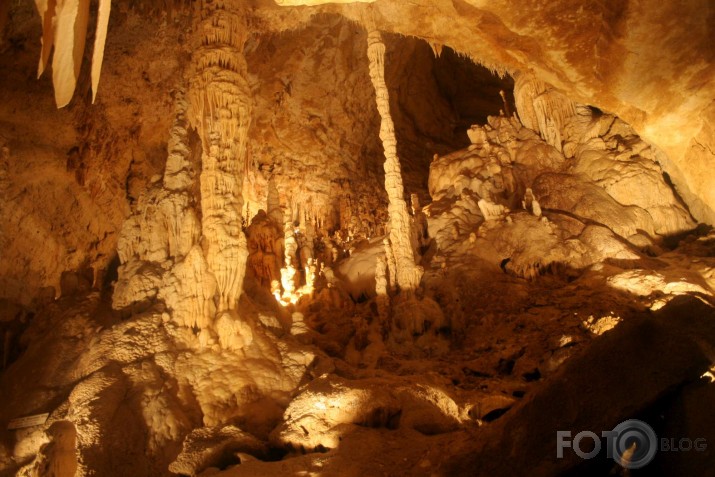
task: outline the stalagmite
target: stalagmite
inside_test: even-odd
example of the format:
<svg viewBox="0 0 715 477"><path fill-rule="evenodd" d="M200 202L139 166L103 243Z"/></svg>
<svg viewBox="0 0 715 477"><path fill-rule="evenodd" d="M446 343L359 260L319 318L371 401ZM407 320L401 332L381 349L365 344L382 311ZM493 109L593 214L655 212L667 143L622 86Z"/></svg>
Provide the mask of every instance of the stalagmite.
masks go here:
<svg viewBox="0 0 715 477"><path fill-rule="evenodd" d="M193 2L115 1L108 33L110 0L37 0L38 20L32 2L0 1L0 377L0 419L8 432L0 444L1 476L115 476L452 475L551 475L543 469L597 476L613 466L604 454L588 463L567 447L563 460L553 460L554 429L606 431L628 415L653 420L660 435L715 439L715 425L707 426L715 379L715 230L693 221L665 172L685 165L638 136L702 138L683 172L706 183L714 108L689 125L707 93L702 60L669 54L657 65L639 43L647 36L689 51L706 48L694 27L681 38L663 24L647 32L640 20L685 19L656 8L613 10L610 2L590 1L578 15L569 15L569 2L542 2L516 9L509 2L379 1L372 5L278 8L275 3L318 3L324 0L204 0ZM61 11L70 14L61 49L74 81L82 7L93 4L84 58L94 64L80 75L68 111L54 111L50 80L27 82L37 67L38 34L43 31L41 69L49 69ZM653 466L668 475L705 475L695 467L676 472L660 462L677 454L691 462L708 453L658 453ZM631 387L645 358L623 369L628 349L631 358L651 349L652 375ZM667 77L661 89L632 75L640 67ZM514 73L530 68L554 88L526 73L517 84L518 116L513 102ZM97 87L105 42L103 90L95 107L88 104ZM593 384L608 357L612 378ZM715 205L692 183L697 199ZM655 386L670 366L672 379ZM584 394L593 395L588 407L578 403ZM3 11L13 20L3 32ZM586 375L570 388L563 381Z"/></svg>
<svg viewBox="0 0 715 477"><path fill-rule="evenodd" d="M399 160L396 147L396 139L393 122L391 117L388 92L384 76L384 60L385 46L378 31L374 30L368 33L368 43L369 71L371 80L375 89L377 106L381 118L380 137L382 141L385 155L384 167L385 171L385 185L389 201L390 243L395 260L395 268L389 271L395 273L395 280L401 291L410 292L418 288L422 277L415 262L415 253L412 242L412 224L405 200Z"/></svg>
<svg viewBox="0 0 715 477"><path fill-rule="evenodd" d="M280 278L280 269L283 263L282 243L283 241L281 229L261 208L252 220L246 231L249 251L249 268L255 277L263 286L270 287L271 282Z"/></svg>
<svg viewBox="0 0 715 477"><path fill-rule="evenodd" d="M297 299L295 295L296 285L296 274L297 270L293 266L292 264L288 264L283 268L281 270L281 283L283 290L282 301L286 303L290 302L294 304Z"/></svg>
<svg viewBox="0 0 715 477"><path fill-rule="evenodd" d="M297 280L299 276L296 268L299 264L297 259L298 245L295 234L294 225L289 221L284 224L284 267L280 269L281 279L281 283L283 290L282 300L284 304L291 303L295 303L298 298L295 292L298 287Z"/></svg>
<svg viewBox="0 0 715 477"><path fill-rule="evenodd" d="M397 284L395 276L396 272L396 262L392 247L389 238L385 237L383 241L385 252L386 261L387 277L388 282L389 286L389 290L390 294L396 293L397 289Z"/></svg>
<svg viewBox="0 0 715 477"><path fill-rule="evenodd" d="M500 97L501 97L504 109L503 108L504 113L507 117L511 117L512 115L511 109L509 106L504 90L500 90L499 93Z"/></svg>
<svg viewBox="0 0 715 477"><path fill-rule="evenodd" d="M539 203L535 198L532 202L532 211L535 216L540 217L542 214L542 210Z"/></svg>
<svg viewBox="0 0 715 477"><path fill-rule="evenodd" d="M286 222L284 225L284 241L285 265L297 265L297 259L298 245L293 224L292 222Z"/></svg>
<svg viewBox="0 0 715 477"><path fill-rule="evenodd" d="M218 311L236 309L242 289L248 255L247 244L242 228L242 189L247 136L252 106L250 89L246 79L247 69L242 50L249 31L240 12L225 10L214 4L204 4L197 36L201 43L194 51L193 61L195 69L190 88L191 122L197 129L202 140L201 202L203 235L206 242L206 257L209 269L216 279L219 297Z"/></svg>

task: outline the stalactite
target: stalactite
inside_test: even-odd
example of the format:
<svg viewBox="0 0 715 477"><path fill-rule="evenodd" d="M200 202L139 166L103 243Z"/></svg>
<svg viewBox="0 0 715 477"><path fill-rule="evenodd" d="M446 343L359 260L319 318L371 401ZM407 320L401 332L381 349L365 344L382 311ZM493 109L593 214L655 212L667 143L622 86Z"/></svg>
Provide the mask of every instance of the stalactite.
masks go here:
<svg viewBox="0 0 715 477"><path fill-rule="evenodd" d="M172 313L173 320L183 326L205 329L211 324L215 311L213 298L216 292L217 284L213 276L207 268L206 261L199 246L195 245L183 260L175 265L172 270L167 273L158 296L163 299Z"/></svg>
<svg viewBox="0 0 715 477"><path fill-rule="evenodd" d="M64 107L71 101L79 74L84 49L89 8L89 0L66 0L57 4L56 22L54 44L55 48L52 65L53 81L55 92L55 99L58 107Z"/></svg>
<svg viewBox="0 0 715 477"><path fill-rule="evenodd" d="M397 143L390 111L388 92L384 76L384 60L385 46L378 31L373 30L368 35L369 74L376 93L377 108L381 117L380 137L382 141L385 155L384 167L385 171L385 185L389 201L388 207L390 226L389 242L395 259L395 268L389 271L395 273L395 280L401 290L408 293L418 288L421 281L423 270L415 264L415 253L412 242L412 223L404 197L404 191L399 160L396 147Z"/></svg>
<svg viewBox="0 0 715 477"><path fill-rule="evenodd" d="M195 180L194 167L191 161L188 139L187 103L181 90L176 95L175 117L170 133L167 150L167 158L163 183L158 182L140 198L137 210L124 224L117 245L120 262L118 282L113 295L113 307L122 308L158 297L163 300L171 314L173 321L182 326L204 328L210 324L215 312L214 301L216 281L209 271L199 243L201 228L194 205L193 191Z"/></svg>
<svg viewBox="0 0 715 477"><path fill-rule="evenodd" d="M185 98L183 91L178 91L176 96L175 119L170 132L168 143L168 154L165 167L164 178L164 188L171 190L182 190L190 187L194 179L189 157L188 130L189 126L187 117L188 103Z"/></svg>
<svg viewBox="0 0 715 477"><path fill-rule="evenodd" d="M41 51L38 66L38 79L46 68L52 48L55 50L52 65L56 104L58 108L64 107L71 101L78 79L84 52L90 4L90 0L34 0L42 24ZM93 96L93 103L96 97L104 54L104 50L111 7L111 0L100 0L98 12L92 61L91 76Z"/></svg>
<svg viewBox="0 0 715 477"><path fill-rule="evenodd" d="M432 50L435 57L438 58L441 56L443 48L442 44L430 41L428 42Z"/></svg>
<svg viewBox="0 0 715 477"><path fill-rule="evenodd" d="M538 122L534 108L533 99L541 92L545 90L545 83L538 80L532 74L526 73L520 73L516 78L514 88L514 96L515 104L519 118L522 124L528 128L538 132L539 128Z"/></svg>
<svg viewBox="0 0 715 477"><path fill-rule="evenodd" d="M247 137L252 105L246 64L242 51L248 32L243 15L238 11L227 12L219 1L211 4L203 4L197 32L198 47L194 50L193 63L194 71L190 91L191 122L197 129L202 140L201 202L203 235L206 241L206 257L209 269L216 278L219 297L219 311L236 308L242 289L248 255L247 242L242 229L242 189Z"/></svg>
<svg viewBox="0 0 715 477"><path fill-rule="evenodd" d="M95 101L99 83L104 54L104 49L106 41L107 31L111 7L111 0L99 0L99 5L93 53L91 71L92 93L92 103Z"/></svg>
<svg viewBox="0 0 715 477"><path fill-rule="evenodd" d="M42 45L38 69L38 78L42 75L47 65L54 40L55 23L54 20L56 8L56 0L36 0L36 6L40 17L43 30L41 40Z"/></svg>

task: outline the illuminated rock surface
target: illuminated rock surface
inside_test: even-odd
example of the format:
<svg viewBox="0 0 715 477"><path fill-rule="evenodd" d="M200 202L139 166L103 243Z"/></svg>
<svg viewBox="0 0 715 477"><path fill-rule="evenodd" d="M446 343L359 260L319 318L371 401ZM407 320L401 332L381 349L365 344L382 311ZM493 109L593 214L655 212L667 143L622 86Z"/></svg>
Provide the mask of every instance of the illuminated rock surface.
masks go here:
<svg viewBox="0 0 715 477"><path fill-rule="evenodd" d="M502 1L238 1L166 2L39 0L0 5L0 295L0 476L118 476L627 475L611 459L555 459L557 430L608 430L629 417L647 420L661 436L712 438L715 260L712 7L708 2L527 2L518 6ZM715 461L711 450L693 455L660 452L650 469L667 469L667 475L707 475ZM4 429L12 419L48 413L48 420L30 428Z"/></svg>

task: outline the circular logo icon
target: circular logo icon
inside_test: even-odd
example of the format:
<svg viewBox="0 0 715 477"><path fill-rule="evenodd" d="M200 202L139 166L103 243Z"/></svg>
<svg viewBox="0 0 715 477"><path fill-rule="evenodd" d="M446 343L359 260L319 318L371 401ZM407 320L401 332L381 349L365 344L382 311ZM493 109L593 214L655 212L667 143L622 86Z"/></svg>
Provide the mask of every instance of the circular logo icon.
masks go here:
<svg viewBox="0 0 715 477"><path fill-rule="evenodd" d="M611 442L613 459L625 469L637 469L643 467L652 461L656 454L658 441L654 430L646 423L639 420L631 419L618 424L611 432L616 436Z"/></svg>

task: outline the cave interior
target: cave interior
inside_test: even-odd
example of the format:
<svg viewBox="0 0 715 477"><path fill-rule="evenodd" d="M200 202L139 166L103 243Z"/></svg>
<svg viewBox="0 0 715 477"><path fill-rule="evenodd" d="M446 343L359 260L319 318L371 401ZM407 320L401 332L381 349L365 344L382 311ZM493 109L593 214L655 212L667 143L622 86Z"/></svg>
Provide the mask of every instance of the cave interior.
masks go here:
<svg viewBox="0 0 715 477"><path fill-rule="evenodd" d="M16 0L0 5L0 350L0 476L498 476L715 475L715 441L715 190L715 75L711 2L643 1L528 2L516 9L510 2L347 0L220 0L147 2L140 0Z"/></svg>

